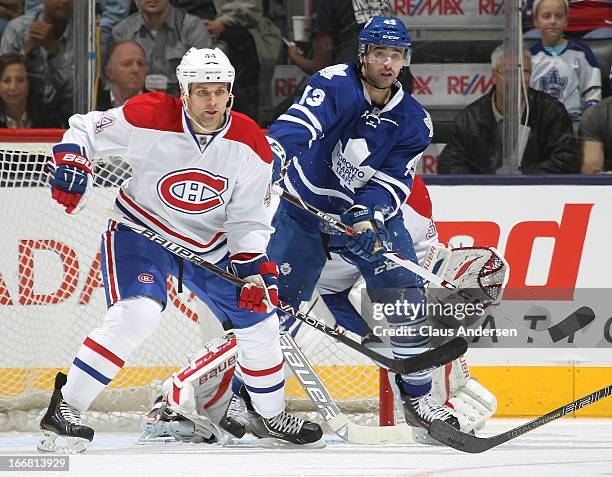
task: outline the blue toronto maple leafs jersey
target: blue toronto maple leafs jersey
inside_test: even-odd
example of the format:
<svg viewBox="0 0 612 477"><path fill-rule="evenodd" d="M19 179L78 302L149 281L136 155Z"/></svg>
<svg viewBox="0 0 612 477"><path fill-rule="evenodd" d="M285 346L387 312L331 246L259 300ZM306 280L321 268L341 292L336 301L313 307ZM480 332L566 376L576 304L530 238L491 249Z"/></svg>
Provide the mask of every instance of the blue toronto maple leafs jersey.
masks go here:
<svg viewBox="0 0 612 477"><path fill-rule="evenodd" d="M572 119L579 120L583 112L589 107L601 101L601 72L596 59L589 47L585 44L569 40L564 49L557 55L550 52L540 43L533 45L530 49L532 56L532 72L530 82L531 87L544 92L563 103Z"/></svg>
<svg viewBox="0 0 612 477"><path fill-rule="evenodd" d="M312 76L301 98L273 123L268 132L269 141L276 158L288 164L283 186L310 204L330 214L339 214L355 204L381 210L387 219L396 215L409 194L416 166L423 152L430 142L433 135L431 119L422 106L396 83L398 89L387 104L381 109L372 104L368 94L359 77L356 65L340 64L325 68Z"/></svg>

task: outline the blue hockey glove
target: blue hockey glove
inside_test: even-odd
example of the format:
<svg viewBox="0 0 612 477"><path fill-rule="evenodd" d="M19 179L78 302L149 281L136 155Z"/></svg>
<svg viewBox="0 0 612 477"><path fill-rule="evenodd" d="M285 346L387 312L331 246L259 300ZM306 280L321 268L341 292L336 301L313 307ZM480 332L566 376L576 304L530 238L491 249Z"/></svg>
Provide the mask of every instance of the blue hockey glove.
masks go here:
<svg viewBox="0 0 612 477"><path fill-rule="evenodd" d="M379 260L384 253L390 250L389 235L384 224L384 218L381 212L361 206L354 206L342 214L341 219L343 223L353 228L357 233L355 237L350 237L347 243L347 249L359 257L369 261L374 261Z"/></svg>
<svg viewBox="0 0 612 477"><path fill-rule="evenodd" d="M69 152L65 150L56 150L56 148L61 149L65 145L60 144L54 148L54 156L48 167L53 173L54 177L52 188L52 198L60 204L65 207L66 212L70 214L78 212L85 204L86 197L90 194L93 182L92 164L90 160L79 153ZM71 146L66 149L73 149Z"/></svg>
<svg viewBox="0 0 612 477"><path fill-rule="evenodd" d="M230 266L234 274L247 282L239 291L238 303L239 307L260 313L269 313L275 309L279 302L278 293L278 269L275 263L269 260L265 253L239 253L230 257Z"/></svg>

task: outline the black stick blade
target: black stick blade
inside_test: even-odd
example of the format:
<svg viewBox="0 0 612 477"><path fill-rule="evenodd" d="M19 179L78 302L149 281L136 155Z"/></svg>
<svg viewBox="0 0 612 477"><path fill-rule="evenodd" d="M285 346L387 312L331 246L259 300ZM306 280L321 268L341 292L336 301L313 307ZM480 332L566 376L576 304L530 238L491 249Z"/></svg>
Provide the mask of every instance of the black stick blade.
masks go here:
<svg viewBox="0 0 612 477"><path fill-rule="evenodd" d="M438 347L430 349L420 354L413 357L401 360L395 370L402 374L408 374L426 369L439 367L458 358L467 352L468 346L468 342L462 337L456 337Z"/></svg>
<svg viewBox="0 0 612 477"><path fill-rule="evenodd" d="M495 442L492 446L489 439L478 438L472 435L461 432L445 422L440 420L433 420L428 431L429 435L436 440L448 446L463 452L472 453L481 453L496 445Z"/></svg>
<svg viewBox="0 0 612 477"><path fill-rule="evenodd" d="M584 306L575 311L561 322L549 328L548 331L552 341L555 343L571 336L578 331L579 331L589 325L595 318L595 314L591 308Z"/></svg>

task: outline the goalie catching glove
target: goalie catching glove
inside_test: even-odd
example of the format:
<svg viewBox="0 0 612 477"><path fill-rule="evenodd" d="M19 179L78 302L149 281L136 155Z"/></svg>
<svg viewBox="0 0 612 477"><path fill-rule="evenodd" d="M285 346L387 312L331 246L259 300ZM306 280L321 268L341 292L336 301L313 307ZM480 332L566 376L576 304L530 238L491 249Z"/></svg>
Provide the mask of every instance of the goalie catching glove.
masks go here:
<svg viewBox="0 0 612 477"><path fill-rule="evenodd" d="M454 289L442 288L431 282L428 287L428 300L445 305L452 305L457 310L462 309L456 305L470 303L478 306L480 314L489 308L498 305L502 299L503 291L508 279L509 271L509 265L494 247L463 247L448 249L440 244L430 248L425 259L424 268L434 273L444 280L454 285ZM439 317L442 322L453 327L459 323L449 323L446 317ZM454 318L461 320L467 317L456 313Z"/></svg>
<svg viewBox="0 0 612 477"><path fill-rule="evenodd" d="M239 291L238 306L252 311L265 314L273 311L279 303L277 279L278 279L278 269L275 263L269 260L265 253L240 253L230 257L230 266L233 273L247 282Z"/></svg>
<svg viewBox="0 0 612 477"><path fill-rule="evenodd" d="M385 227L383 214L380 211L357 205L352 207L341 215L341 221L355 230L358 234L349 238L346 246L348 250L363 259L370 261L375 261L381 258L383 254L390 250L389 235Z"/></svg>
<svg viewBox="0 0 612 477"><path fill-rule="evenodd" d="M93 181L92 163L83 153L80 146L73 144L67 144L65 143L54 146L53 151L53 158L47 165L48 169L53 173L52 198L61 205L65 207L65 211L70 214L79 212L83 207L88 196L91 192Z"/></svg>

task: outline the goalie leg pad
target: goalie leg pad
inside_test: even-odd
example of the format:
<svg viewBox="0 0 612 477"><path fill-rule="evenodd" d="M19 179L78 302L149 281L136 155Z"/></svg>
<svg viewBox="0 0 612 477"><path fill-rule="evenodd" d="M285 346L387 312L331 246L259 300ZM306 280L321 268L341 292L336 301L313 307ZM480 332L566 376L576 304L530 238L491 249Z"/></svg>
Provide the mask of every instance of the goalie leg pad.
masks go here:
<svg viewBox="0 0 612 477"><path fill-rule="evenodd" d="M251 397L252 403L256 411L265 418L271 418L283 411L285 406L284 395L284 368L283 357L279 341L279 321L277 315L273 314L263 321L251 327L235 330L238 346L238 362L244 384Z"/></svg>
<svg viewBox="0 0 612 477"><path fill-rule="evenodd" d="M496 412L497 406L497 401L494 395L475 379L471 377L466 359L463 355L455 361L433 371L433 382L432 393L437 400L453 408L458 418L463 432L478 431L484 426L486 420Z"/></svg>
<svg viewBox="0 0 612 477"><path fill-rule="evenodd" d="M174 374L170 388L166 390L162 386L162 391L166 391L170 406L189 412L200 412L208 410L216 404L228 389L237 361L237 351L236 340L232 334L227 334L222 337L209 341L200 352L190 357L189 363Z"/></svg>
<svg viewBox="0 0 612 477"><path fill-rule="evenodd" d="M170 406L167 401L167 397L159 396L152 409L145 417L142 424L142 433L137 442L142 444L160 438L167 438L171 437L178 441L197 443L213 443L222 440L222 431L207 417L194 414L189 416L185 416Z"/></svg>
<svg viewBox="0 0 612 477"><path fill-rule="evenodd" d="M232 379L237 361L237 347L234 335L229 333L221 337L210 340L200 351L189 358L189 363L162 384L162 393L143 422L143 434L139 440L143 442L156 438L173 436L176 440L192 442L210 442L220 438L221 432L217 426L231 397L230 383Z"/></svg>
<svg viewBox="0 0 612 477"><path fill-rule="evenodd" d="M160 322L162 308L160 303L147 297L136 297L117 302L107 310L102 327L94 330L90 333L79 350L69 370L67 383L62 389L64 400L74 407L82 411L88 409L91 403L120 370L131 353L154 332Z"/></svg>

